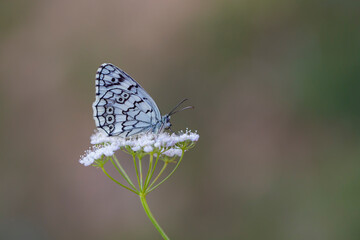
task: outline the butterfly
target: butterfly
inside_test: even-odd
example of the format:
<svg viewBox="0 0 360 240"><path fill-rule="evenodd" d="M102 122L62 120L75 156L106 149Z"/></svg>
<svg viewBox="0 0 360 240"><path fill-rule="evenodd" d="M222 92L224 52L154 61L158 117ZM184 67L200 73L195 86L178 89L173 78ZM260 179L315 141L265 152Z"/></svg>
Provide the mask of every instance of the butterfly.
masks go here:
<svg viewBox="0 0 360 240"><path fill-rule="evenodd" d="M168 114L161 116L159 109L155 102L147 92L138 83L122 70L114 65L109 63L103 63L98 69L96 75L96 98L93 104L93 117L95 121L96 127L104 132L109 136L130 137L142 133L150 132L159 133L171 127L170 116L175 113L193 107L191 106L175 111L186 99L182 101Z"/></svg>

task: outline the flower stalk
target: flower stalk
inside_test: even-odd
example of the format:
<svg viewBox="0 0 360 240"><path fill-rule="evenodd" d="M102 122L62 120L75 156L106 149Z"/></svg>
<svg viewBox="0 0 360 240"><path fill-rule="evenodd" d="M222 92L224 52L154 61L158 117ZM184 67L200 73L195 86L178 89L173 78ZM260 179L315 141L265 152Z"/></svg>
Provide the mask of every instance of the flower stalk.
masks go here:
<svg viewBox="0 0 360 240"><path fill-rule="evenodd" d="M169 238L164 231L160 226L153 216L146 201L146 197L145 194L140 194L140 200L145 211L148 217L158 231L164 239L168 240Z"/></svg>

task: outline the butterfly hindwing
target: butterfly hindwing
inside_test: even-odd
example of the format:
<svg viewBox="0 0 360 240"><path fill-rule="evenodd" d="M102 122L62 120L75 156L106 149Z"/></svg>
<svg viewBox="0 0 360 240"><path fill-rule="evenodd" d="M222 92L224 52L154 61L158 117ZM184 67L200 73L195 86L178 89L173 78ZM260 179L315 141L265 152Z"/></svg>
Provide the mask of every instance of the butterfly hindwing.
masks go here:
<svg viewBox="0 0 360 240"><path fill-rule="evenodd" d="M111 64L102 64L99 68L96 77L96 99L93 105L94 115L96 126L104 131L109 135L125 137L131 136L143 132L151 131L155 125L161 120L160 112L154 101L144 89L139 84L123 71Z"/></svg>

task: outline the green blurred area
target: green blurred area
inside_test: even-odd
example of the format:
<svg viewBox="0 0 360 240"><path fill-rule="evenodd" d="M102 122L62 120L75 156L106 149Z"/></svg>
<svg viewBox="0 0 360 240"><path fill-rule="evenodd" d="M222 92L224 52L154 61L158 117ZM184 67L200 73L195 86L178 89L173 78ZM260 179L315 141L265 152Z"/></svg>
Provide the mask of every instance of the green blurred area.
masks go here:
<svg viewBox="0 0 360 240"><path fill-rule="evenodd" d="M110 62L120 67L137 80L153 97L164 115L183 98L188 98L196 110L182 112L171 118L176 131L187 128L199 130L200 138L198 145L186 155L179 169L166 184L149 196L149 206L171 239L360 239L360 211L360 93L360 1L285 1L155 1L151 2L107 1L0 1L0 71L1 75L0 106L0 155L3 163L0 172L0 239L160 239L146 217L136 196L120 189L102 175L99 169L82 167L78 162L79 155L90 146L89 137L95 128L91 106L94 99L94 77L97 67L104 62Z"/></svg>

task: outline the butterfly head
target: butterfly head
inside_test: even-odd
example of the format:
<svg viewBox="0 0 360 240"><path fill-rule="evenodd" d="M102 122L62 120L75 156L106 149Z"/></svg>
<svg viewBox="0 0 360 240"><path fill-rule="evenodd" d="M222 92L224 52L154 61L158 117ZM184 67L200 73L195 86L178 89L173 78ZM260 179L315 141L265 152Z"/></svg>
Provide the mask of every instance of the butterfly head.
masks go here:
<svg viewBox="0 0 360 240"><path fill-rule="evenodd" d="M171 116L169 114L165 114L167 115L162 116L162 123L163 129L167 130L171 128L172 125L170 121Z"/></svg>

